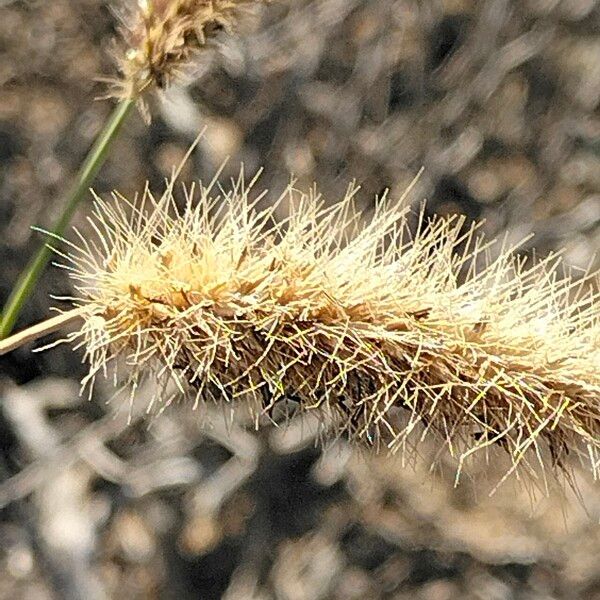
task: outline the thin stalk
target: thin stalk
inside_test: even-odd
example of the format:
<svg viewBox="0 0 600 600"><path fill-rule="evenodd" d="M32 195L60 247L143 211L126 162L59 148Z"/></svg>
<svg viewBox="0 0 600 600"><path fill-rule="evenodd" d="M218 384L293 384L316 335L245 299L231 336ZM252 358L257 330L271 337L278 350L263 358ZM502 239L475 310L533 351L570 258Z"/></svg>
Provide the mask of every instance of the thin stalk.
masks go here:
<svg viewBox="0 0 600 600"><path fill-rule="evenodd" d="M51 231L55 236L62 236L80 202L88 191L99 170L106 160L111 143L117 136L122 125L135 104L135 100L127 99L118 103L108 121L99 135L80 169L61 216ZM52 255L52 251L45 243L29 263L18 279L5 305L0 323L0 339L4 338L10 334L25 302L32 292L35 285L41 276Z"/></svg>
<svg viewBox="0 0 600 600"><path fill-rule="evenodd" d="M61 314L30 327L20 332L0 341L0 355L3 355L25 344L46 336L63 328L69 324L78 321L91 311L86 307L80 307Z"/></svg>

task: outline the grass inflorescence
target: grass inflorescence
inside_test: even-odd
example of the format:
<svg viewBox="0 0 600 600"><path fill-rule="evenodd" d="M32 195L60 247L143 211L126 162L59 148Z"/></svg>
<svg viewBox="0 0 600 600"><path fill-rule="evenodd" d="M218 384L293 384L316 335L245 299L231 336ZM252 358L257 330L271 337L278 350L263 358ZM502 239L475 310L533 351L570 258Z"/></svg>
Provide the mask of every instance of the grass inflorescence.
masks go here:
<svg viewBox="0 0 600 600"><path fill-rule="evenodd" d="M159 199L147 191L127 212L125 198L96 199L92 222L97 235L95 241L80 235L78 244L71 244L68 262L79 291L75 303L84 316L84 324L70 339L83 347L91 369L85 384L123 357L132 373L133 389L142 374L152 374L160 384L172 380L197 404L208 400L249 408L255 416L267 413L281 400L294 400L303 411L318 410L326 429L392 452L407 451L429 432L458 460L459 474L467 457L500 446L511 456L513 467L565 466L568 453L579 455L597 472L600 446L600 299L589 277L577 280L561 273L560 260L553 258L531 264L506 248L491 260L487 243L461 218L425 218L396 203L381 200L369 219L354 209L352 188L340 203L328 207L315 193L303 194L291 185L273 207L261 210L240 178L228 192L215 193L213 185L188 188L183 208L177 208L171 184ZM276 220L277 207L290 206L287 218ZM408 223L418 217L417 234L412 234ZM155 402L169 402L158 389Z"/></svg>
<svg viewBox="0 0 600 600"><path fill-rule="evenodd" d="M249 9L267 0L138 0L137 7L131 10L123 17L122 36L123 42L116 53L121 78L112 81L112 94L120 98L140 98L149 89L164 89L175 79L182 77L199 52L216 40L221 32L233 34L247 15Z"/></svg>

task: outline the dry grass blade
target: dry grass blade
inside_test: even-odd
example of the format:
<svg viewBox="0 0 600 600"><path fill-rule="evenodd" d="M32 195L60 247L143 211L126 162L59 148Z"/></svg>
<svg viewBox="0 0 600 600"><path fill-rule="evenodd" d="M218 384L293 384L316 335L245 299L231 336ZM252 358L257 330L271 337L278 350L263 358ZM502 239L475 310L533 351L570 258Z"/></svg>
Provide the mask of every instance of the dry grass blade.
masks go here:
<svg viewBox="0 0 600 600"><path fill-rule="evenodd" d="M78 308L70 311L61 313L55 317L46 320L12 336L8 339L0 340L0 356L8 353L23 345L61 330L71 323L75 323L82 319L87 309L83 308Z"/></svg>

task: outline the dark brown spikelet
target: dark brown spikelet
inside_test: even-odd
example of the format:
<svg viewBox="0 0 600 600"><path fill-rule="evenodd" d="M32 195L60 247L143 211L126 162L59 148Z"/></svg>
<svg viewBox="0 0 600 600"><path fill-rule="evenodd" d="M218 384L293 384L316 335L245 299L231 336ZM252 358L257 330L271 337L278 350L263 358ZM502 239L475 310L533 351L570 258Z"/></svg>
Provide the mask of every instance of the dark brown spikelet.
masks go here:
<svg viewBox="0 0 600 600"><path fill-rule="evenodd" d="M122 35L125 44L116 54L122 78L112 83L112 95L128 98L137 98L150 88L165 88L176 78L182 76L196 55L214 41L221 32L232 34L237 30L249 10L266 0L138 0L137 5L123 20Z"/></svg>
<svg viewBox="0 0 600 600"><path fill-rule="evenodd" d="M552 258L532 265L505 249L496 260L486 259L489 248L460 218L434 218L421 224L418 234L410 235L406 209L382 201L367 224L353 209L351 189L343 201L331 207L290 187L281 199L294 208L284 222L274 220L274 209L257 210L240 180L224 197L200 185L183 209L176 209L171 186L158 201L147 192L130 219L123 209L124 199L113 202L97 199L94 222L99 238L71 246L70 261L79 294L75 304L85 311L85 325L71 337L82 346L91 368L86 385L118 358L126 359L134 381L148 373L162 383L173 379L195 406L208 400L234 407L247 406L256 417L268 412L279 400L294 398L302 411L319 411L325 435L340 434L392 452L409 452L428 433L457 460L459 474L469 456L502 447L516 467L565 466L568 452L580 457L596 474L600 456L600 300L593 277L578 281L559 274L560 262ZM159 384L155 403L168 403Z"/></svg>

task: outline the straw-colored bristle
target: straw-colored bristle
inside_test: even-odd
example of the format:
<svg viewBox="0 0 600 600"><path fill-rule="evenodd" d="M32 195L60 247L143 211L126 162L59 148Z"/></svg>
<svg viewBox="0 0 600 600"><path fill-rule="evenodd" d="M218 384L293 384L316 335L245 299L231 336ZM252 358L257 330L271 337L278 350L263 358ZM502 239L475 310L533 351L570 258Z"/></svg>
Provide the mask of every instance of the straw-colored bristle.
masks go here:
<svg viewBox="0 0 600 600"><path fill-rule="evenodd" d="M91 309L83 328L77 333L91 367L90 380L117 356L125 357L135 376L150 371L161 381L173 379L197 400L248 405L257 415L285 398L295 400L302 410L321 409L322 418L353 439L405 452L417 437L431 431L459 462L459 471L468 455L494 447L505 448L516 466L551 463L562 466L569 451L581 455L596 472L600 445L600 300L589 279L578 282L559 275L560 265L556 258L529 265L506 249L496 260L485 259L489 249L460 218L421 218L417 233L409 233L408 212L397 203L381 201L368 222L353 210L353 189L343 201L331 207L290 187L281 200L290 206L290 217L278 223L272 210L257 210L241 180L228 194L218 196L200 184L182 209L176 209L171 187L158 201L149 193L133 209L133 218L125 215L122 198L114 202L97 199L93 221L99 239L71 247L80 304Z"/></svg>
<svg viewBox="0 0 600 600"><path fill-rule="evenodd" d="M124 46L116 53L122 78L112 82L112 94L118 97L137 98L150 87L166 88L174 78L183 74L195 55L217 37L221 31L231 33L238 28L249 8L269 0L138 0L137 5L124 20L123 32Z"/></svg>

